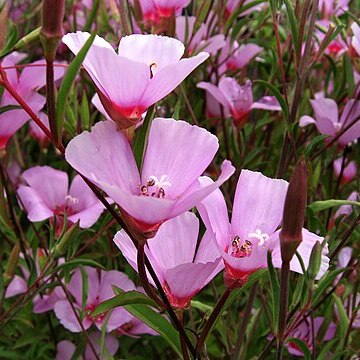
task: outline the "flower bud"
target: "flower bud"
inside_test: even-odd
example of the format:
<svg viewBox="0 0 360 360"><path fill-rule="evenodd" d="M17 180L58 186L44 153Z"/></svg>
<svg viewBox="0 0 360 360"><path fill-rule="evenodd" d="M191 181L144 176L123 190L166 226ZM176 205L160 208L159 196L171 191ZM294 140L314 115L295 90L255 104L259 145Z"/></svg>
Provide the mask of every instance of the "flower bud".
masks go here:
<svg viewBox="0 0 360 360"><path fill-rule="evenodd" d="M311 281L315 280L316 276L320 270L322 253L322 249L321 245L319 241L317 241L314 246L311 252L310 259L309 258L308 274Z"/></svg>
<svg viewBox="0 0 360 360"><path fill-rule="evenodd" d="M307 196L307 171L304 159L301 159L295 168L290 181L286 196L283 215L282 228L279 235L281 246L281 256L283 262L290 262L302 240L302 230L304 223L304 219Z"/></svg>
<svg viewBox="0 0 360 360"><path fill-rule="evenodd" d="M16 269L18 263L20 250L20 245L18 241L13 248L10 254L6 267L4 274L4 285L6 286L9 284L13 277L15 273L15 269Z"/></svg>
<svg viewBox="0 0 360 360"><path fill-rule="evenodd" d="M44 50L44 56L47 61L53 61L55 57L57 47L60 40L63 34L62 25L64 14L65 4L65 0L43 0L42 17L42 27L40 33L40 37Z"/></svg>
<svg viewBox="0 0 360 360"><path fill-rule="evenodd" d="M55 259L63 255L68 248L70 244L73 240L76 233L79 227L79 220L78 222L71 226L64 234L58 242L53 251L53 254Z"/></svg>

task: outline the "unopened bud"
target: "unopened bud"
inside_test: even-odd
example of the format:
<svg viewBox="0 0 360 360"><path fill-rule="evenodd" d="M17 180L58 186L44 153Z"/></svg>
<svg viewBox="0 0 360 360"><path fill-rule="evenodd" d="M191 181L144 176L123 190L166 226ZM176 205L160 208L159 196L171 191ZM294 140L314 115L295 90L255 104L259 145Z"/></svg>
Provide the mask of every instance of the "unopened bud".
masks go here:
<svg viewBox="0 0 360 360"><path fill-rule="evenodd" d="M307 199L307 171L305 162L302 158L296 166L292 175L287 192L285 202L283 215L282 228L279 235L281 246L281 256L283 262L290 262L302 240L302 230L304 223L305 210Z"/></svg>
<svg viewBox="0 0 360 360"><path fill-rule="evenodd" d="M44 50L44 56L47 61L53 61L55 58L56 51L59 42L63 34L62 26L64 14L65 4L65 0L43 0L42 15L42 27L40 33L40 37Z"/></svg>
<svg viewBox="0 0 360 360"><path fill-rule="evenodd" d="M309 258L308 274L311 281L315 280L316 276L320 270L322 253L322 249L321 245L319 241L317 241L314 246L311 252L310 259Z"/></svg>
<svg viewBox="0 0 360 360"><path fill-rule="evenodd" d="M73 240L78 228L79 228L79 222L77 222L77 223L71 226L60 239L56 245L53 251L53 254L55 259L59 257L64 254Z"/></svg>
<svg viewBox="0 0 360 360"><path fill-rule="evenodd" d="M4 273L4 285L6 286L9 284L13 277L15 273L15 269L16 269L18 263L20 250L20 246L18 242L17 242L13 248L11 252L7 263L5 272Z"/></svg>
<svg viewBox="0 0 360 360"><path fill-rule="evenodd" d="M22 50L32 44L33 42L38 41L39 36L41 28L42 27L38 27L23 37L15 44L14 49L17 50Z"/></svg>

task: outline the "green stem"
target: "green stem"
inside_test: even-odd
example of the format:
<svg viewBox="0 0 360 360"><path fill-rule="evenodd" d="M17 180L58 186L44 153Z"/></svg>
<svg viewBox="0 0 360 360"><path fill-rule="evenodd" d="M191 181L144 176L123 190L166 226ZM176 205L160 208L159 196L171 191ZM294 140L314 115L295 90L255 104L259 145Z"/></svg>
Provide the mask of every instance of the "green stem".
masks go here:
<svg viewBox="0 0 360 360"><path fill-rule="evenodd" d="M288 304L289 286L290 264L288 261L283 261L281 271L281 284L280 291L279 314L278 334L277 351L277 360L282 360L282 353L286 326L287 314Z"/></svg>
<svg viewBox="0 0 360 360"><path fill-rule="evenodd" d="M196 351L200 358L201 358L203 351L204 353L204 348L206 340L211 330L220 314L222 309L232 290L231 288L226 288L226 289L219 300L218 301L205 325L205 326L197 343L196 347Z"/></svg>

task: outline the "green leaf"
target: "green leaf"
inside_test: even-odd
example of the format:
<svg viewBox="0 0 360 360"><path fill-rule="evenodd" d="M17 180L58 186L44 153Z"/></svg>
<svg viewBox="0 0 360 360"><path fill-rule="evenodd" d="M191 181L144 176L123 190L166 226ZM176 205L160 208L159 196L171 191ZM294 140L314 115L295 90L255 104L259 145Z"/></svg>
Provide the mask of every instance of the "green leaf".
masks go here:
<svg viewBox="0 0 360 360"><path fill-rule="evenodd" d="M146 305L140 304L135 304L133 305L126 305L125 308L128 311L134 316L145 323L147 325L161 335L162 338L168 342L168 343L178 355L182 359L182 354L181 350L179 337L178 333L175 329L165 317L157 312Z"/></svg>
<svg viewBox="0 0 360 360"><path fill-rule="evenodd" d="M22 50L28 46L32 43L38 41L41 28L42 27L38 27L23 37L15 44L14 49L17 50Z"/></svg>
<svg viewBox="0 0 360 360"><path fill-rule="evenodd" d="M318 301L319 301L321 296L325 295L325 292L328 287L332 284L336 277L344 271L345 271L345 268L340 268L327 273L321 279L318 283L318 284L314 293L313 304L317 305Z"/></svg>
<svg viewBox="0 0 360 360"><path fill-rule="evenodd" d="M198 13L196 16L196 22L194 26L194 31L198 31L197 30L206 19L207 17L213 2L212 0L206 0L201 2L201 7L200 5ZM193 34L190 34L190 38L191 36Z"/></svg>
<svg viewBox="0 0 360 360"><path fill-rule="evenodd" d="M136 162L140 170L142 163L143 155L145 151L147 140L148 135L150 128L153 116L155 104L148 108L144 122L140 129L138 131L134 140L133 145L134 157L135 155Z"/></svg>
<svg viewBox="0 0 360 360"><path fill-rule="evenodd" d="M244 291L248 289L258 281L267 271L267 269L260 269L255 272L248 277L248 280L245 285L240 288L233 290L225 303L223 307L222 312L226 310L235 300L239 298L240 294Z"/></svg>
<svg viewBox="0 0 360 360"><path fill-rule="evenodd" d="M122 292L115 296L99 304L97 308L92 312L91 316L94 317L98 315L113 309L117 307L128 305L138 304L142 304L149 305L156 308L156 303L150 299L144 294L140 292L136 291L129 291L127 292ZM116 289L116 293L118 293L120 289Z"/></svg>
<svg viewBox="0 0 360 360"><path fill-rule="evenodd" d="M91 11L87 19L83 29L84 32L89 32L91 28L91 26L93 22L96 17L99 7L100 1L98 0L94 0L92 6Z"/></svg>
<svg viewBox="0 0 360 360"><path fill-rule="evenodd" d="M278 277L275 269L272 262L271 252L269 251L268 250L267 256L267 260L268 272L271 286L272 302L272 303L273 325L276 330L278 327L279 310L280 296L280 287Z"/></svg>
<svg viewBox="0 0 360 360"><path fill-rule="evenodd" d="M213 309L213 307L203 303L199 301L193 300L192 299L191 304L192 307L201 311L204 313L211 313Z"/></svg>
<svg viewBox="0 0 360 360"><path fill-rule="evenodd" d="M272 95L276 97L281 107L287 122L289 122L289 112L288 107L285 100L278 89L274 86L268 82L263 80L256 80L252 82L255 84L259 84L263 86L269 90Z"/></svg>
<svg viewBox="0 0 360 360"><path fill-rule="evenodd" d="M340 344L340 348L342 348L350 322L345 309L342 301L336 294L332 294L334 300L338 311L339 322L340 326L340 334L339 339L341 339Z"/></svg>
<svg viewBox="0 0 360 360"><path fill-rule="evenodd" d="M105 269L102 265L95 261L90 259L75 259L66 262L47 272L48 275L58 272L62 270L70 270L77 267L82 266L89 266L98 267L96 268Z"/></svg>
<svg viewBox="0 0 360 360"><path fill-rule="evenodd" d="M301 50L301 47L299 47L298 38L298 21L296 17L292 3L288 0L284 0L285 6L286 4L287 13L289 21L290 28L292 35L292 41L295 51L296 54L299 55Z"/></svg>
<svg viewBox="0 0 360 360"><path fill-rule="evenodd" d="M87 97L85 92L84 90L81 106L81 112L82 128L88 130L90 129L90 116L89 105Z"/></svg>
<svg viewBox="0 0 360 360"><path fill-rule="evenodd" d="M234 21L240 14L253 7L257 5L265 2L265 0L255 0L253 1L248 3L242 6L241 6L234 11L232 13L228 19L225 25L225 32L229 32L228 31L232 26Z"/></svg>
<svg viewBox="0 0 360 360"><path fill-rule="evenodd" d="M66 108L67 99L69 95L72 85L83 62L95 38L95 33L90 36L69 66L66 72L60 87L57 100L56 115L57 120L58 132L59 136L61 136L64 119Z"/></svg>
<svg viewBox="0 0 360 360"><path fill-rule="evenodd" d="M317 212L325 210L330 208L339 206L346 205L360 206L360 202L345 200L330 199L328 200L320 201L316 201L309 205L308 206L313 212Z"/></svg>
<svg viewBox="0 0 360 360"><path fill-rule="evenodd" d="M6 40L6 42L4 47L0 53L0 58L4 57L12 51L18 39L18 32L17 27L13 24L12 24Z"/></svg>

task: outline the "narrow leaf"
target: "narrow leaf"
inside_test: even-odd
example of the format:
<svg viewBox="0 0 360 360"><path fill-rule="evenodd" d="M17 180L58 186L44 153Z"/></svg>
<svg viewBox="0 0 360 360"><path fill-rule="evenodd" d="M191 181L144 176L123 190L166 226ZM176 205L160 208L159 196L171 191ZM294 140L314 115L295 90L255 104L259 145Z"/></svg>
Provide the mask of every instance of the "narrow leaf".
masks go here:
<svg viewBox="0 0 360 360"><path fill-rule="evenodd" d="M92 34L81 49L72 62L69 66L61 84L58 95L57 102L56 113L58 129L58 133L61 137L64 119L66 108L67 99L69 95L72 85L85 58L95 38L95 34Z"/></svg>

